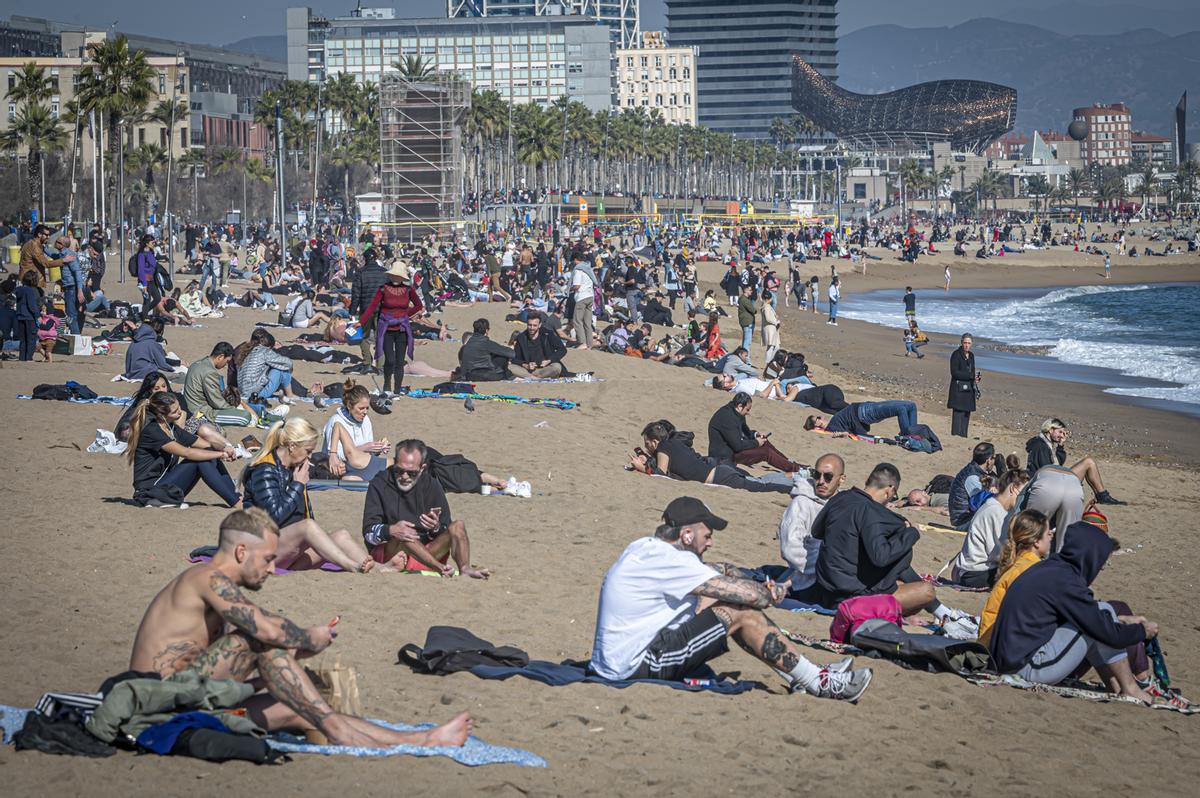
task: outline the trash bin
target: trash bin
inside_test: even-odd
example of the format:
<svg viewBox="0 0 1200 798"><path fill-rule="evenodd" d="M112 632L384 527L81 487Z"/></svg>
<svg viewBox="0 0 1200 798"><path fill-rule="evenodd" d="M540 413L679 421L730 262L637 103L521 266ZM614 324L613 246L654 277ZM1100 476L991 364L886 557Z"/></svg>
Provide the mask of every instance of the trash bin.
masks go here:
<svg viewBox="0 0 1200 798"><path fill-rule="evenodd" d="M15 265L19 263L20 253L21 248L20 245L9 245L7 249L8 263Z"/></svg>

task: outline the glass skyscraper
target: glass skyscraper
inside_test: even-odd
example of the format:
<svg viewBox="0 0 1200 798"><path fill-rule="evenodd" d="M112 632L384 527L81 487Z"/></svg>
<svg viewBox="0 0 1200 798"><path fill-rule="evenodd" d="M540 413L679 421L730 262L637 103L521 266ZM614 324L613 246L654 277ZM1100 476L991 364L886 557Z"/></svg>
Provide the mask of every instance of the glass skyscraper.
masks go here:
<svg viewBox="0 0 1200 798"><path fill-rule="evenodd" d="M777 117L792 117L792 55L797 53L829 80L837 80L837 0L667 0L667 31L670 45L699 48L697 72L698 123L711 129L748 138L768 138L770 122Z"/></svg>

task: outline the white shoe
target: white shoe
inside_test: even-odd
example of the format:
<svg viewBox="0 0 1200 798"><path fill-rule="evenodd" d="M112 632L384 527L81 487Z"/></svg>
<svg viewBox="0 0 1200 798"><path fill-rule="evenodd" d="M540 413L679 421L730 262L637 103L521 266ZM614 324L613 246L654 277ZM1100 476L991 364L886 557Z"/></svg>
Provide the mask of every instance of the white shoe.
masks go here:
<svg viewBox="0 0 1200 798"><path fill-rule="evenodd" d="M979 632L979 623L978 619L959 610L951 610L951 614L947 616L941 627L941 632L944 636L958 640L973 640L978 638Z"/></svg>
<svg viewBox="0 0 1200 798"><path fill-rule="evenodd" d="M265 414L280 418L286 417L290 411L291 407L285 403L266 410Z"/></svg>
<svg viewBox="0 0 1200 798"><path fill-rule="evenodd" d="M501 492L505 495L509 495L513 496L517 495L518 488L519 484L515 477L516 476L510 476L505 486Z"/></svg>
<svg viewBox="0 0 1200 798"><path fill-rule="evenodd" d="M532 493L531 490L531 484L527 481L523 481L518 483L515 495L521 498L531 498Z"/></svg>

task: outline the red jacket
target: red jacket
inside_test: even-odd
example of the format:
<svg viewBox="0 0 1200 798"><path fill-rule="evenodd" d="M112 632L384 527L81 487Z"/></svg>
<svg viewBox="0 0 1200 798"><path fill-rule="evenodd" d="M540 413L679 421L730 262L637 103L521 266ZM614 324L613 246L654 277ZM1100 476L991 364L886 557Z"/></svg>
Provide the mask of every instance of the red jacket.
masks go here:
<svg viewBox="0 0 1200 798"><path fill-rule="evenodd" d="M362 313L362 319L369 319L374 317L378 310L382 316L394 318L401 316L411 317L423 312L423 305L417 292L408 286L400 286L389 283L378 289L368 305ZM400 324L390 324L387 329L398 328Z"/></svg>

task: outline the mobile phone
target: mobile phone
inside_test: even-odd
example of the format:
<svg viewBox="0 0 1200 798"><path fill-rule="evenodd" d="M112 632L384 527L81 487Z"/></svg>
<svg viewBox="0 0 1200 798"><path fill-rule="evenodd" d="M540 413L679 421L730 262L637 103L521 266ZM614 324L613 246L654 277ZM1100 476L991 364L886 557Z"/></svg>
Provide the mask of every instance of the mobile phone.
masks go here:
<svg viewBox="0 0 1200 798"><path fill-rule="evenodd" d="M641 457L647 457L646 453L645 453L641 447L635 447L635 454Z"/></svg>

